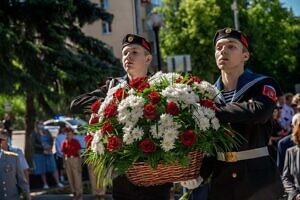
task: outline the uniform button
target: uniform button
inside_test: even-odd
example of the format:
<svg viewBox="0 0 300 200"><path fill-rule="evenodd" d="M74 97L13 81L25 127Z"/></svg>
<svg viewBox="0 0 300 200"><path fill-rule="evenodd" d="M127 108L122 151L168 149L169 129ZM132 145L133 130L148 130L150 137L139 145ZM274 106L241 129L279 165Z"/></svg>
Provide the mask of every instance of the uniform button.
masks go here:
<svg viewBox="0 0 300 200"><path fill-rule="evenodd" d="M7 197L7 194L4 194L5 197Z"/></svg>
<svg viewBox="0 0 300 200"><path fill-rule="evenodd" d="M6 191L6 187L4 187L3 190Z"/></svg>
<svg viewBox="0 0 300 200"><path fill-rule="evenodd" d="M3 184L5 184L5 181L3 181Z"/></svg>
<svg viewBox="0 0 300 200"><path fill-rule="evenodd" d="M237 173L233 172L232 174L232 178L236 178L237 177Z"/></svg>

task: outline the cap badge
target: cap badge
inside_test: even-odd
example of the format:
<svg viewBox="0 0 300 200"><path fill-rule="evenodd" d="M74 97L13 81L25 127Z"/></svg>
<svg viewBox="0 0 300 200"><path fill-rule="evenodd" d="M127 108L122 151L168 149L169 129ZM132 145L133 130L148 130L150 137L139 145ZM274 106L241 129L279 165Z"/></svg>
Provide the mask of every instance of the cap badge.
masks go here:
<svg viewBox="0 0 300 200"><path fill-rule="evenodd" d="M129 43L133 41L134 37L133 39L133 36L129 36L127 39L127 40Z"/></svg>
<svg viewBox="0 0 300 200"><path fill-rule="evenodd" d="M232 32L232 29L230 28L226 28L225 30L225 34L226 33L228 34Z"/></svg>

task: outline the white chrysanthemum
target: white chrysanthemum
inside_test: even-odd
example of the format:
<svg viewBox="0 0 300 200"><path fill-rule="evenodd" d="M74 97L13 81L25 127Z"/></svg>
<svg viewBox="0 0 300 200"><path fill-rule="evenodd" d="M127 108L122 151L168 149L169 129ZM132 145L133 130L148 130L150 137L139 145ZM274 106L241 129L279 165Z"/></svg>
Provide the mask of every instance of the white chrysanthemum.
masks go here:
<svg viewBox="0 0 300 200"><path fill-rule="evenodd" d="M216 117L211 120L212 128L216 130L218 130L220 128L220 124L218 119Z"/></svg>
<svg viewBox="0 0 300 200"><path fill-rule="evenodd" d="M210 120L205 114L205 108L201 106L198 106L194 108L193 113L193 118L195 121L197 125L200 130L205 131L209 129L210 127Z"/></svg>
<svg viewBox="0 0 300 200"><path fill-rule="evenodd" d="M165 141L175 141L176 138L177 140L179 133L180 132L176 129L171 127L170 128L166 128L164 131L163 138Z"/></svg>
<svg viewBox="0 0 300 200"><path fill-rule="evenodd" d="M134 141L133 136L129 133L125 133L123 136L123 142L127 145L129 145L133 143Z"/></svg>
<svg viewBox="0 0 300 200"><path fill-rule="evenodd" d="M216 97L218 93L218 89L213 85L206 81L202 81L199 83L194 83L199 89L201 94L209 98L210 99L215 99L215 97Z"/></svg>
<svg viewBox="0 0 300 200"><path fill-rule="evenodd" d="M196 95L190 86L185 84L180 84L176 83L174 84L169 86L162 90L161 94L166 97L167 97L168 101L179 102L184 104L181 104L183 108L188 106L189 105L194 104L199 101L199 99L198 95Z"/></svg>
<svg viewBox="0 0 300 200"><path fill-rule="evenodd" d="M166 81L170 83L174 83L177 78L182 77L180 74L176 73L163 73L160 71L158 72L151 77L150 77L148 81L150 85L151 86L159 84L164 81Z"/></svg>
<svg viewBox="0 0 300 200"><path fill-rule="evenodd" d="M154 138L158 139L163 137L163 136L162 133L163 135L162 131L159 130L159 127L155 126L157 125L152 125L150 128L150 132L153 137Z"/></svg>
<svg viewBox="0 0 300 200"><path fill-rule="evenodd" d="M209 108L203 107L202 108L203 112L206 117L210 119L214 118L215 116L215 111Z"/></svg>
<svg viewBox="0 0 300 200"><path fill-rule="evenodd" d="M131 134L133 135L134 140L138 141L141 140L144 134L144 132L142 128L138 127L137 127L133 129Z"/></svg>
<svg viewBox="0 0 300 200"><path fill-rule="evenodd" d="M122 100L118 106L118 121L122 124L136 124L139 119L143 117L143 108L145 103L145 99L142 97L131 95L128 96L128 97Z"/></svg>
<svg viewBox="0 0 300 200"><path fill-rule="evenodd" d="M101 138L99 133L95 133L95 134L91 143L91 147L92 151L99 154L100 155L104 154L104 150L105 150L103 143L101 142Z"/></svg>
<svg viewBox="0 0 300 200"><path fill-rule="evenodd" d="M167 152L175 148L175 141L171 141L163 140L162 141L160 145L162 149L166 152Z"/></svg>

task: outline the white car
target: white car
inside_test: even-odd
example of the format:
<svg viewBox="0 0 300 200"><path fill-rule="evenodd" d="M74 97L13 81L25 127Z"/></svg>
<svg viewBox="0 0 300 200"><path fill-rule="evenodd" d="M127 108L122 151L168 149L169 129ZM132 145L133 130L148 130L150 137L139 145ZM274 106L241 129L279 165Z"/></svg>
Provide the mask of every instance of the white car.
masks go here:
<svg viewBox="0 0 300 200"><path fill-rule="evenodd" d="M49 130L53 137L56 137L58 133L59 129L59 124L63 123L64 124L68 127L72 127L75 131L77 130L78 126L87 125L87 122L81 119L77 118L64 117L60 117L57 119L50 119L46 121L43 122L44 128L48 130Z"/></svg>

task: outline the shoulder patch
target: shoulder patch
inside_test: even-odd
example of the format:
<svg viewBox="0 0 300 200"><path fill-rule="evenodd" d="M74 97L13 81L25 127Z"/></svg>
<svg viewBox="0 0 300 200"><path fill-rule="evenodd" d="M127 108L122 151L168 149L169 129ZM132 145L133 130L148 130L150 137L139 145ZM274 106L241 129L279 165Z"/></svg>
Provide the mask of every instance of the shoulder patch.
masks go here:
<svg viewBox="0 0 300 200"><path fill-rule="evenodd" d="M276 103L277 100L276 91L277 90L273 89L275 88L269 85L264 85L263 88L262 94L268 97L274 101Z"/></svg>

